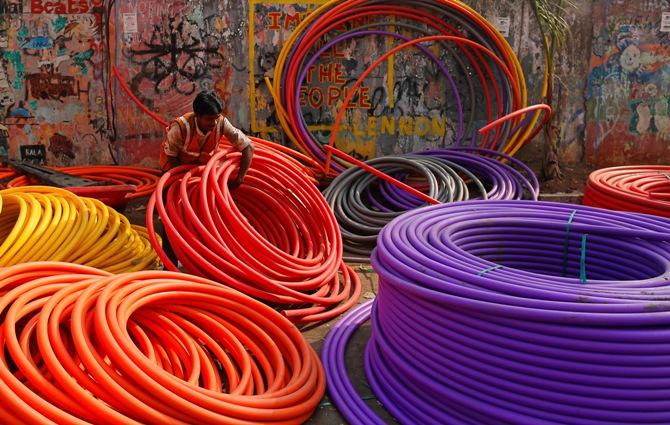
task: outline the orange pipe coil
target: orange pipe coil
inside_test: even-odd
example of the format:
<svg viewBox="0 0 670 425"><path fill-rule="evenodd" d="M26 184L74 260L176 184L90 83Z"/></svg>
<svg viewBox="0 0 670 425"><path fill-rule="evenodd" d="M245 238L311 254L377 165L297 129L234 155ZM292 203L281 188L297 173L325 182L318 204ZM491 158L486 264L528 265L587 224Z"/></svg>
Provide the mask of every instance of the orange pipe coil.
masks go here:
<svg viewBox="0 0 670 425"><path fill-rule="evenodd" d="M100 270L66 263L31 263L3 269L0 273L0 342L0 415L6 424L57 424L72 425L95 424L299 424L308 419L325 393L324 372L316 353L292 324L279 313L239 292L203 278L175 273L154 271L113 275Z"/></svg>

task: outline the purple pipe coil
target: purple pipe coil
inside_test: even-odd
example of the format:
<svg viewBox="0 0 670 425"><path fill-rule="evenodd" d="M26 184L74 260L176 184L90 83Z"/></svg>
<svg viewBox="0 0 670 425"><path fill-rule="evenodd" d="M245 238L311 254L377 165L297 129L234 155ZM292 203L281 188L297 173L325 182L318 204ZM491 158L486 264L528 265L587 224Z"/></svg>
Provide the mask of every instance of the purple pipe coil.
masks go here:
<svg viewBox="0 0 670 425"><path fill-rule="evenodd" d="M474 154L501 161L507 162L511 170L509 172L516 176L516 180L523 186L531 185L529 188L532 194L532 199L537 200L540 193L540 185L537 177L530 167L523 162L509 155L503 153L497 150L475 147L452 147L449 151L457 151ZM429 154L428 151L422 154ZM435 152L440 153L437 149ZM493 198L497 199L501 198Z"/></svg>
<svg viewBox="0 0 670 425"><path fill-rule="evenodd" d="M366 376L377 398L400 423L529 424L567 423L574 424L670 424L670 219L610 211L574 205L521 201L472 201L425 208L407 213L383 228L371 261L379 277L379 293L371 312L368 304L350 313L329 333L322 356L329 380L328 390L338 409L351 424L379 423L379 419L354 393L342 364L345 343L357 325L371 317L373 333L365 352Z"/></svg>

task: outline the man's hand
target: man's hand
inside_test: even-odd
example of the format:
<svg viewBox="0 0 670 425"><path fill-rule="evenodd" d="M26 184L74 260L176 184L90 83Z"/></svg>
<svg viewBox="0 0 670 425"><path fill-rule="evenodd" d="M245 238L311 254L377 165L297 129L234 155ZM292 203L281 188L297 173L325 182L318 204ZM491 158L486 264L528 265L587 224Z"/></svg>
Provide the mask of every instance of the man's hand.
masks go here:
<svg viewBox="0 0 670 425"><path fill-rule="evenodd" d="M228 187L233 190L240 186L243 182L248 170L249 170L253 156L254 148L252 144L248 144L246 148L242 150L242 157L240 163L240 167L237 176L234 180L229 181Z"/></svg>
<svg viewBox="0 0 670 425"><path fill-rule="evenodd" d="M213 156L211 153L201 152L199 158L198 162L201 164L207 164L212 157Z"/></svg>
<svg viewBox="0 0 670 425"><path fill-rule="evenodd" d="M238 173L236 178L229 181L228 186L230 190L235 190L242 184L244 180L251 163L253 155L254 149L253 145L249 144L242 151L242 156Z"/></svg>
<svg viewBox="0 0 670 425"><path fill-rule="evenodd" d="M230 190L234 190L236 189L242 184L244 179L238 175L239 176L234 179L233 179L228 182L228 186Z"/></svg>

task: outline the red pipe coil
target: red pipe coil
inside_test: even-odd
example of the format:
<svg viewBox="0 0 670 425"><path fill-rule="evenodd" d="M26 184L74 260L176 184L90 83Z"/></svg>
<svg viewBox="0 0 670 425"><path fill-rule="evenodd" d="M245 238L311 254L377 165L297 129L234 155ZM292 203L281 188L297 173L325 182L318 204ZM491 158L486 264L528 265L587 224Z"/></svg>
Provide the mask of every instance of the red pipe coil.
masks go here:
<svg viewBox="0 0 670 425"><path fill-rule="evenodd" d="M187 272L214 280L275 305L291 320L297 323L315 322L331 319L346 311L355 304L360 294L360 281L352 269L343 262L343 248L340 230L333 213L325 199L302 169L304 165L272 148L257 143L252 165L242 186L234 191L228 190L228 183L237 173L241 153L229 147L215 154L206 166L181 166L164 173L147 207L147 225L152 243L164 263L170 270L177 271L177 267L170 261L155 237L154 214L155 209L166 229L167 237L177 257Z"/></svg>
<svg viewBox="0 0 670 425"><path fill-rule="evenodd" d="M642 166L625 166L602 169L594 172L590 175L584 194L584 205L599 207L614 210L636 212L666 217L670 218L670 166L656 165L644 165Z"/></svg>
<svg viewBox="0 0 670 425"><path fill-rule="evenodd" d="M58 171L72 175L97 181L110 181L117 186L133 186L132 190L126 195L126 200L135 199L148 196L152 194L154 190L160 174L160 170L143 167L104 165L98 166L88 166L58 167L53 169ZM21 175L12 170L13 174L9 174L9 169L7 173L2 173L3 178L15 177L6 184L8 188L34 185L39 184L38 180L29 176Z"/></svg>

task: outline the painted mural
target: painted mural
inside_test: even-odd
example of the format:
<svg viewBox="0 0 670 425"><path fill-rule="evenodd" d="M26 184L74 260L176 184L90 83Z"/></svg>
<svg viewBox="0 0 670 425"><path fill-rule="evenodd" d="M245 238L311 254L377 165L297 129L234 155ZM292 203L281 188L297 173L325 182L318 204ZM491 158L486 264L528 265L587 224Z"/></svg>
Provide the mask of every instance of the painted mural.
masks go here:
<svg viewBox="0 0 670 425"><path fill-rule="evenodd" d="M647 0L636 2L612 1L598 1L594 7L596 18L590 70L588 78L586 96L588 112L587 141L588 160L600 166L650 162L655 163L664 158L666 163L670 155L670 33L661 30L662 11L670 12L670 1Z"/></svg>
<svg viewBox="0 0 670 425"><path fill-rule="evenodd" d="M1 0L0 5L0 91L0 121L9 134L6 140L0 139L0 155L8 154L15 158L21 158L21 146L36 146L45 156L39 162L68 165L110 161L110 151L105 149L107 140L107 114L105 106L104 71L104 50L102 34L102 0L60 2L35 0L22 1ZM35 159L26 155L26 159Z"/></svg>

